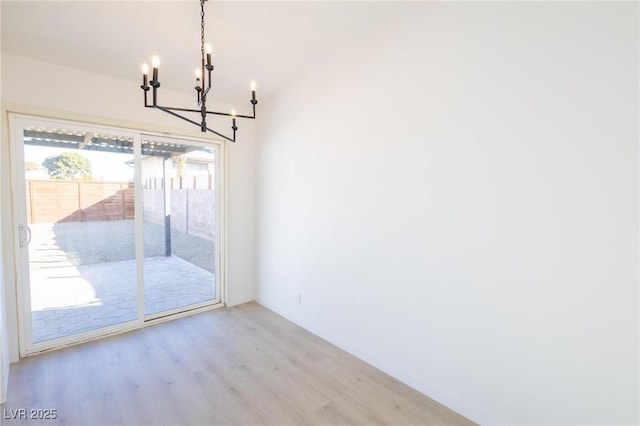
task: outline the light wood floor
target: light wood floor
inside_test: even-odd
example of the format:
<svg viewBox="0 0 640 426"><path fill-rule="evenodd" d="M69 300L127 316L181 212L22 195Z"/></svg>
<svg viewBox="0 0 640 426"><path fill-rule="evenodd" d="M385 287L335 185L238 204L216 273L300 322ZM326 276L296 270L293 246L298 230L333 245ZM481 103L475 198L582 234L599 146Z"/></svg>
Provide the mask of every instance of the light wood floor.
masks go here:
<svg viewBox="0 0 640 426"><path fill-rule="evenodd" d="M3 424L80 425L329 425L356 424L419 425L468 425L472 422L272 312L256 303L249 303L237 307L204 313L97 341L25 359L11 367L7 402L3 407ZM57 420L7 420L11 410L21 409L57 409Z"/></svg>

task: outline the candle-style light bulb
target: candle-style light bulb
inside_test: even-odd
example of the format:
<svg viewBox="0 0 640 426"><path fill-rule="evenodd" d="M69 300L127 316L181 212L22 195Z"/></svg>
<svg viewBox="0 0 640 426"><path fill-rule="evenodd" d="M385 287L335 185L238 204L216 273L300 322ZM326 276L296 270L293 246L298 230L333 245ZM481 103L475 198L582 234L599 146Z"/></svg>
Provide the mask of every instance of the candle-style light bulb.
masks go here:
<svg viewBox="0 0 640 426"><path fill-rule="evenodd" d="M201 76L202 74L200 69L196 67L195 72L196 81L195 84L195 88L197 92L197 98L199 104L201 100L200 90L201 92Z"/></svg>
<svg viewBox="0 0 640 426"><path fill-rule="evenodd" d="M141 69L142 67L143 78L143 82L142 87L144 90L148 90L148 76L149 68L147 64L145 63L143 63Z"/></svg>
<svg viewBox="0 0 640 426"><path fill-rule="evenodd" d="M159 57L155 54L152 58L153 73L152 78L152 83L157 83L158 81L158 77ZM154 92L157 87L153 84L154 88Z"/></svg>
<svg viewBox="0 0 640 426"><path fill-rule="evenodd" d="M252 92L252 98L251 102L254 107L257 102L256 99L256 83L257 82L253 81L250 83L250 87Z"/></svg>
<svg viewBox="0 0 640 426"><path fill-rule="evenodd" d="M208 67L212 66L211 65L211 61L212 47L210 44L207 44L205 48L206 56L206 62Z"/></svg>
<svg viewBox="0 0 640 426"><path fill-rule="evenodd" d="M232 109L231 112L232 117L234 117L235 119L236 114L236 110L234 109Z"/></svg>

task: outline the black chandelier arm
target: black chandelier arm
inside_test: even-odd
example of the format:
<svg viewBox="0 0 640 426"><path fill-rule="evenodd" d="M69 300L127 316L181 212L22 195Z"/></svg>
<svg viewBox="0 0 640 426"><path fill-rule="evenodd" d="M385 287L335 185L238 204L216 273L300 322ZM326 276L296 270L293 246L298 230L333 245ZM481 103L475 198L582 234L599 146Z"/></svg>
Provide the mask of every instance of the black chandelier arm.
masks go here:
<svg viewBox="0 0 640 426"><path fill-rule="evenodd" d="M200 114L202 110L198 109L191 109L185 108L171 107L161 106L160 108L164 109L162 110L178 111L187 112L191 112Z"/></svg>
<svg viewBox="0 0 640 426"><path fill-rule="evenodd" d="M233 131L233 138L230 138L226 136L207 127L206 126L207 131L208 131L217 135L229 141L234 143L236 142L235 137L235 135L237 128L234 128Z"/></svg>
<svg viewBox="0 0 640 426"><path fill-rule="evenodd" d="M253 116L233 114L229 113L210 111L206 110L206 114L208 114L238 118L255 119L255 111ZM201 114L201 109L193 109L173 107L157 106L156 107L165 110L176 111L196 113ZM154 107L153 105L144 105L150 107Z"/></svg>
<svg viewBox="0 0 640 426"><path fill-rule="evenodd" d="M149 107L158 109L176 117L200 127L202 124L190 119L183 116L172 111L173 108L168 108L160 106L155 106L151 105L147 107ZM225 135L207 127L205 127L207 131L215 134L231 142L235 142L235 134L237 129L234 125L233 129L234 133L233 138L231 138ZM189 112L201 112L196 110L185 110ZM186 109L178 109L180 110L184 110Z"/></svg>
<svg viewBox="0 0 640 426"><path fill-rule="evenodd" d="M253 116L244 115L227 113L211 111L208 111L205 113L209 114L223 116L233 117L238 118L255 119L255 110Z"/></svg>
<svg viewBox="0 0 640 426"><path fill-rule="evenodd" d="M211 85L210 80L209 78L209 84L207 88L203 90L202 87L198 93L198 105L201 106L204 104L202 103L206 103L206 96L210 90L211 89ZM204 87L204 82L203 85ZM202 94L201 92L202 90Z"/></svg>
<svg viewBox="0 0 640 426"><path fill-rule="evenodd" d="M149 87L147 86L141 86L142 89L144 93L144 103L145 107L149 107L150 106L148 103L148 95Z"/></svg>
<svg viewBox="0 0 640 426"><path fill-rule="evenodd" d="M157 106L152 106L150 107L156 108L167 113L186 121L198 126L201 126L201 123L199 123L174 112L167 108L160 106L155 105Z"/></svg>
<svg viewBox="0 0 640 426"><path fill-rule="evenodd" d="M236 114L235 116L230 113L211 111L206 110L206 114L209 114L223 116L234 117L239 118L254 119L256 118L255 113L255 105L253 115L254 116L244 115L240 115ZM197 113L201 113L201 109L193 109L174 107L170 107L158 106L158 108L174 111L190 112ZM149 105L152 107L154 105Z"/></svg>

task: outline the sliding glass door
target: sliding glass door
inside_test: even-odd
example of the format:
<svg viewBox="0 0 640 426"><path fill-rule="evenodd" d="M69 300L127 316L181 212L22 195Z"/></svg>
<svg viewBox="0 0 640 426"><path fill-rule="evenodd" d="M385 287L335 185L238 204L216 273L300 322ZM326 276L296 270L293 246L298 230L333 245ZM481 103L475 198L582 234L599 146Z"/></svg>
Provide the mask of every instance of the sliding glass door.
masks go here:
<svg viewBox="0 0 640 426"><path fill-rule="evenodd" d="M18 305L22 355L106 334L141 326L145 321L221 303L220 244L220 145L209 142L153 136L125 130L12 115L12 179L16 232L15 250L20 266L18 276Z"/></svg>
<svg viewBox="0 0 640 426"><path fill-rule="evenodd" d="M144 286L145 292L144 305L145 315L150 317L163 316L185 308L218 302L220 298L217 269L216 243L217 173L217 158L215 147L196 145L192 141L144 136L142 140L142 186L144 205ZM166 153L162 156L147 155L158 148Z"/></svg>

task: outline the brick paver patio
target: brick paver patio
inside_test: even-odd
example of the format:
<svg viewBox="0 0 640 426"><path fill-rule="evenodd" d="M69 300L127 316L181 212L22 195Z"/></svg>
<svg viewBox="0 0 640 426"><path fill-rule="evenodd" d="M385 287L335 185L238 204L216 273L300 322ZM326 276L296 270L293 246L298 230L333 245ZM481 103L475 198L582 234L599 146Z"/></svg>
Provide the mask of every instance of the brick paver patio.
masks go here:
<svg viewBox="0 0 640 426"><path fill-rule="evenodd" d="M135 320L137 316L136 260L132 259L83 264L74 256L60 248L51 225L37 226L30 247L31 270L30 277L33 343L40 342ZM145 316L216 299L215 278L214 274L177 256L151 256L144 259ZM84 228L75 229L80 232L88 230Z"/></svg>
<svg viewBox="0 0 640 426"><path fill-rule="evenodd" d="M136 290L136 271L135 260L122 261L78 266L63 266L33 271L31 275L33 334L33 342L39 342L134 320L137 316ZM145 314L152 314L207 301L215 298L215 280L214 275L178 257L147 257L144 262L145 276Z"/></svg>

